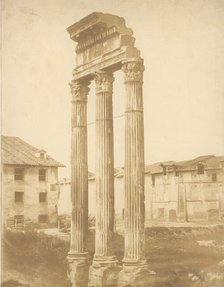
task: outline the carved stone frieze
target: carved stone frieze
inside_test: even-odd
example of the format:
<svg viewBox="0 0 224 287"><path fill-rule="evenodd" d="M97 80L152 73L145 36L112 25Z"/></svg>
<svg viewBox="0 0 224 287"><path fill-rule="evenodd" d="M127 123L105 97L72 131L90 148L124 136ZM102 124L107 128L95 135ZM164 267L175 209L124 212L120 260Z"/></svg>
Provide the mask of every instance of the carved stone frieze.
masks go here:
<svg viewBox="0 0 224 287"><path fill-rule="evenodd" d="M123 62L122 71L123 69L125 82L130 81L137 81L142 82L143 80L143 75L144 69L143 60L141 59L133 59L135 60L130 60Z"/></svg>
<svg viewBox="0 0 224 287"><path fill-rule="evenodd" d="M114 79L113 73L104 71L99 71L94 73L95 77L96 89L96 93L105 92L107 92L112 93L113 89L113 85Z"/></svg>
<svg viewBox="0 0 224 287"><path fill-rule="evenodd" d="M73 80L69 83L71 90L72 98L72 102L79 102L77 101L85 102L87 101L87 97L90 89L88 87L90 83L89 82L85 82L78 80Z"/></svg>
<svg viewBox="0 0 224 287"><path fill-rule="evenodd" d="M105 29L105 31L96 35L91 35L91 37L86 37L88 38L84 40L79 44L78 44L76 48L76 52L78 53L84 50L97 43L105 41L108 37L110 37L117 32L117 28L115 27L110 27L112 28Z"/></svg>

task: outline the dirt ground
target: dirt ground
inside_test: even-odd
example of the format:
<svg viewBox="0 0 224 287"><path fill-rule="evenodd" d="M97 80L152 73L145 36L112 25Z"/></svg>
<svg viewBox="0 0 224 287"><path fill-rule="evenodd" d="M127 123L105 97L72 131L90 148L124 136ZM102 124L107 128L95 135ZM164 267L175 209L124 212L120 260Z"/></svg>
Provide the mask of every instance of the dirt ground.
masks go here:
<svg viewBox="0 0 224 287"><path fill-rule="evenodd" d="M166 287L170 286L181 287L204 287L224 287L224 281L224 230L223 226L216 226L212 227L199 227L195 228L189 227L178 227L174 228L158 227L147 229L146 236L147 255L150 268L157 273L155 284L156 287Z"/></svg>
<svg viewBox="0 0 224 287"><path fill-rule="evenodd" d="M153 287L224 287L224 225L213 225L207 226L203 225L167 226L157 225L159 226L152 226L146 229L146 254L150 269L156 272L156 279ZM7 231L4 236L2 249L3 253L2 272L2 287L66 287L70 286L66 276L67 268L67 262L66 258L69 247L68 236L60 234L56 231L48 232L49 235L34 232L16 233ZM114 244L116 256L119 260L120 264L123 257L124 240L122 234L116 234ZM94 230L90 230L88 247L91 257L94 253Z"/></svg>

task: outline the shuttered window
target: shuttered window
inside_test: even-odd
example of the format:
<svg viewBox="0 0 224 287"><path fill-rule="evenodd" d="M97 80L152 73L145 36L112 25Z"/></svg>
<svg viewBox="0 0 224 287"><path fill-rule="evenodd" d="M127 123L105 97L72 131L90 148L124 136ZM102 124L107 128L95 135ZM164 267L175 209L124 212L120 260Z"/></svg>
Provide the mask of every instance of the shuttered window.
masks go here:
<svg viewBox="0 0 224 287"><path fill-rule="evenodd" d="M15 168L14 179L17 180L24 180L24 168Z"/></svg>
<svg viewBox="0 0 224 287"><path fill-rule="evenodd" d="M46 170L44 169L39 169L39 181L46 181Z"/></svg>

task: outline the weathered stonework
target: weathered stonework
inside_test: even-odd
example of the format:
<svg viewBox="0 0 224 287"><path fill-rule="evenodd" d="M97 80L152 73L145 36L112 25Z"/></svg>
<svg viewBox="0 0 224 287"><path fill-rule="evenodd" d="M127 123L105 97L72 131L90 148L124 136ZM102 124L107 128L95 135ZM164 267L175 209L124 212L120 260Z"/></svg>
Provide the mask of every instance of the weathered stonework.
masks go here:
<svg viewBox="0 0 224 287"><path fill-rule="evenodd" d="M126 104L125 119L125 167L124 171L125 197L125 206L124 210L125 224L125 246L123 264L123 269L119 275L118 286L140 286L142 287L151 286L155 275L155 273L149 270L145 257L145 234L144 225L145 219L144 186L144 138L143 115L143 101L142 92L143 74L144 68L142 59L129 59L123 63L122 69L124 73L124 77L126 92L126 96L125 100Z"/></svg>
<svg viewBox="0 0 224 287"><path fill-rule="evenodd" d="M71 39L77 42L76 51L76 67L73 72L74 79L89 78L93 79L95 72L108 68L115 71L121 69L121 62L129 58L136 57L140 57L140 52L134 47L135 39L132 35L134 34L131 29L126 27L124 19L114 15L95 12L76 23L70 26L67 30L70 35Z"/></svg>
<svg viewBox="0 0 224 287"><path fill-rule="evenodd" d="M114 165L113 142L113 121L112 98L112 84L114 80L112 73L98 72L95 77L96 85L96 168L95 172L96 190L96 206L97 210L96 217L96 239L94 259L106 257L113 255L112 240L114 229Z"/></svg>
<svg viewBox="0 0 224 287"><path fill-rule="evenodd" d="M89 282L88 286L91 287L116 287L118 283L118 276L121 269L121 267L116 263L118 263L115 256L111 256L113 257L109 257L101 259L99 258L95 258L93 263L89 270Z"/></svg>
<svg viewBox="0 0 224 287"><path fill-rule="evenodd" d="M142 61L132 60L124 63L123 67L125 82L126 92L125 131L125 173L124 177L125 181L125 226L125 247L124 262L127 260L139 261L145 260L144 255L145 240L144 237L144 214L145 210L144 201L144 145L143 122L142 82L144 67Z"/></svg>
<svg viewBox="0 0 224 287"><path fill-rule="evenodd" d="M71 283L71 287L86 287L88 283L88 276L89 268L88 253L80 253L80 254L69 252L67 259L68 259L69 267L68 274L67 274L69 279Z"/></svg>
<svg viewBox="0 0 224 287"><path fill-rule="evenodd" d="M95 252L92 265L89 270L89 286L125 286L137 286L149 273L144 255L144 140L143 117L142 87L144 66L139 51L134 46L135 40L132 36L132 30L126 27L124 19L114 15L95 12L69 27L68 31L72 40L77 41L76 52L76 67L73 72L72 91L73 98L72 125L75 123L77 131L72 133L72 193L73 203L71 241L71 254L74 249L77 253L85 251L83 247L86 239L85 224L87 206L86 187L86 147L86 122L85 109L86 105L85 94L89 81L95 80L96 86L96 168L95 172L96 192L96 219ZM126 119L125 134L125 215L126 219L125 232L125 253L123 271L119 274L120 268L114 253L113 247L114 221L114 161L113 130L113 105L112 101L113 85L113 72L123 68L125 75L126 97L126 110L125 115ZM82 273L85 268L80 270L78 260L70 262L72 271L71 281L80 276L76 273ZM150 282L147 278L148 287ZM81 193L81 198L77 195Z"/></svg>
<svg viewBox="0 0 224 287"><path fill-rule="evenodd" d="M153 286L155 279L156 274L154 271L150 271L147 264L143 262L144 263L138 264L140 263L135 264L125 265L119 275L119 279L118 284L119 287L127 287L131 286L136 287L148 287Z"/></svg>
<svg viewBox="0 0 224 287"><path fill-rule="evenodd" d="M143 61L144 60L136 58L138 59L133 58L123 62L122 71L123 69L124 75L124 79L125 83L130 82L140 82L140 85L143 81L143 76L144 68ZM141 103L141 107L142 109L142 105ZM141 98L140 95L139 97Z"/></svg>
<svg viewBox="0 0 224 287"><path fill-rule="evenodd" d="M87 149L87 95L89 91L88 82L83 83L82 81L73 80L70 85L71 86L72 100L71 126L72 128L72 139L71 143L72 147L71 152L71 188L72 210L71 233L70 251L68 255L69 269L68 275L73 287L83 287L87 286L88 280L88 266L89 268L88 259L89 257L86 249L88 226L88 172Z"/></svg>
<svg viewBox="0 0 224 287"><path fill-rule="evenodd" d="M92 266L91 266L89 274L89 286L116 286L117 279L120 269L117 265L117 260L114 254L113 245L114 223L114 171L113 120L113 107L112 100L113 84L114 78L111 72L100 71L95 73L96 93L96 169L95 173L96 191L96 226L95 253Z"/></svg>

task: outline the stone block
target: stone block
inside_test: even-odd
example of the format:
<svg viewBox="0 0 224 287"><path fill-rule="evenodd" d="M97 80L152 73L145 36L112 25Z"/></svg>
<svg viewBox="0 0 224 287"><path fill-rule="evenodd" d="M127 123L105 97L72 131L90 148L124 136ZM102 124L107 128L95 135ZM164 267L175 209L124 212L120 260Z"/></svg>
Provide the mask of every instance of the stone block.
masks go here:
<svg viewBox="0 0 224 287"><path fill-rule="evenodd" d="M95 260L89 270L89 287L117 287L118 277L120 270L121 272L121 267L117 265L117 261L111 262L101 261L103 262L98 262Z"/></svg>
<svg viewBox="0 0 224 287"><path fill-rule="evenodd" d="M154 271L149 270L147 265L143 266L123 266L123 270L119 273L118 285L116 286L121 287L152 287L154 283L156 274Z"/></svg>
<svg viewBox="0 0 224 287"><path fill-rule="evenodd" d="M88 285L89 264L88 260L88 256L80 256L80 257L74 254L69 254L67 258L68 258L69 265L69 269L67 273L69 279L72 287L87 287Z"/></svg>

